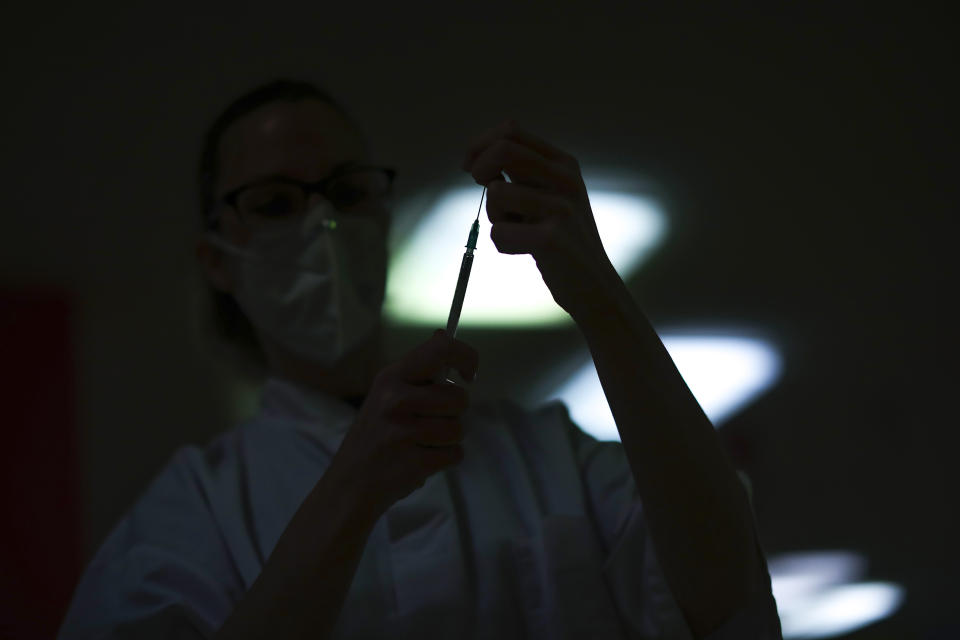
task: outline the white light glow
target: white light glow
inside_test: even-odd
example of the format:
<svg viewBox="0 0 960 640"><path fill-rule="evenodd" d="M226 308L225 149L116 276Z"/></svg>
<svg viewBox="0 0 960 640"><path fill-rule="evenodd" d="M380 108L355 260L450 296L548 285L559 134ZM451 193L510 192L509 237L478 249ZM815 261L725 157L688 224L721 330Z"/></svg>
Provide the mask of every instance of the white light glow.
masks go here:
<svg viewBox="0 0 960 640"><path fill-rule="evenodd" d="M385 312L393 322L442 326L447 319L471 222L480 202L481 187L455 189L441 196L404 242L394 250L388 278ZM552 325L569 322L569 317L554 301L530 255L500 255L490 238L490 224L482 212L480 233L472 272L461 317L461 326ZM590 199L601 240L612 263L622 277L627 278L660 242L665 230L665 219L659 208L648 198L631 193L591 190Z"/></svg>
<svg viewBox="0 0 960 640"><path fill-rule="evenodd" d="M818 551L816 552L800 552L779 554L768 560L768 568L771 576L773 593L777 601L787 602L808 596L826 587L852 582L862 577L865 571L866 561L862 555L846 551Z"/></svg>
<svg viewBox="0 0 960 640"><path fill-rule="evenodd" d="M770 387L778 378L781 366L780 358L771 345L757 339L729 336L664 335L662 341L691 391L713 424L717 426ZM588 358L586 363L566 381L553 391L547 393L543 400L561 400L566 404L574 421L586 432L600 440L619 441L619 434L592 362Z"/></svg>
<svg viewBox="0 0 960 640"><path fill-rule="evenodd" d="M899 608L904 598L904 590L897 585L883 582L865 582L825 588L806 597L777 603L784 638L827 638L845 634L889 616Z"/></svg>
<svg viewBox="0 0 960 640"><path fill-rule="evenodd" d="M770 558L768 564L773 594L776 600L784 638L792 639L827 638L844 634L888 616L898 609L904 597L903 589L895 584L880 582L854 582L865 575L866 560L862 555L847 551L817 551L781 554Z"/></svg>

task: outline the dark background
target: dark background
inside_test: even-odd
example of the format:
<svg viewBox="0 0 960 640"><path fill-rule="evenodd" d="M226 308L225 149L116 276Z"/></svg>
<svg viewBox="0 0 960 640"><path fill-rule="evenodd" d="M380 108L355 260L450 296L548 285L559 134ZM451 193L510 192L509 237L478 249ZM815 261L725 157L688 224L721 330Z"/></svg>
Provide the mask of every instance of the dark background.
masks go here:
<svg viewBox="0 0 960 640"><path fill-rule="evenodd" d="M875 8L693 14L641 8L605 13L569 1L535 10L504 6L334 9L323 3L212 6L183 12L168 4L21 8L3 24L0 117L3 186L0 279L7 299L23 300L24 291L50 291L70 325L59 362L73 368L75 416L47 430L14 411L3 426L7 433L36 433L35 465L5 483L17 523L41 522L45 497L36 478L58 473L79 495L79 520L67 506L60 529L37 533L33 543L77 548L75 565L48 579L71 583L107 533L179 445L205 442L249 409L249 393L211 354L196 330L199 294L191 247L196 233L193 182L201 133L227 100L276 75L317 80L338 96L364 126L380 159L400 169L400 199L453 180L469 138L508 116L579 157L583 166L614 166L646 175L666 197L669 233L664 246L628 284L654 324L747 327L768 334L785 358L779 384L720 430L738 463L752 476L760 534L768 552L849 548L867 556L870 578L903 585L907 601L893 617L854 633L849 638L930 638L960 635L954 611L957 522L954 494L953 323L947 320L955 292L948 269L948 220L954 212L955 22L936 6L884 13ZM460 336L479 348L484 362L478 396L517 395L549 365L542 352L571 353L583 345L576 329L465 331ZM393 353L425 338L427 329L393 329L389 337ZM70 444L75 468L43 453ZM35 551L5 545L5 565ZM31 614L22 608L2 629L21 629ZM5 362L5 394L21 369ZM5 461L25 455L7 446Z"/></svg>

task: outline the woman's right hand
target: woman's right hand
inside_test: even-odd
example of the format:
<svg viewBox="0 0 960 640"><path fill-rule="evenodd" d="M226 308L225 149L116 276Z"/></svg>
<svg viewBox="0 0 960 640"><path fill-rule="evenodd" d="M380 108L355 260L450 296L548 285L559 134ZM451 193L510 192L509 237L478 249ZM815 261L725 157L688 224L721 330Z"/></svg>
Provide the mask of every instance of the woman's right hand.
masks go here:
<svg viewBox="0 0 960 640"><path fill-rule="evenodd" d="M383 369L376 377L357 417L328 468L286 527L263 570L217 634L215 638L328 638L338 618L369 536L378 518L395 502L423 485L429 476L462 460L460 417L468 404L467 392L456 384L432 382L449 367L457 369L465 380L475 379L478 357L475 350L439 331L396 363Z"/></svg>
<svg viewBox="0 0 960 640"><path fill-rule="evenodd" d="M393 504L424 484L429 476L459 462L463 456L461 443L463 432L460 417L468 405L468 392L457 384L434 381L449 368L455 368L466 381L475 379L478 362L478 353L466 344L451 338L442 330L437 330L430 339L414 349L397 362L381 370L374 380L356 420L345 437L332 463L342 472L359 499L367 501L378 516Z"/></svg>

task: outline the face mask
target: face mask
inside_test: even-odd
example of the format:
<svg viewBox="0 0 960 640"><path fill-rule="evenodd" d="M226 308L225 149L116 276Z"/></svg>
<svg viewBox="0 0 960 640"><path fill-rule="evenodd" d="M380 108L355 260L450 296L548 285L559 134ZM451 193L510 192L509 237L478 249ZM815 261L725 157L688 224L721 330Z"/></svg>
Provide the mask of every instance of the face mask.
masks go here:
<svg viewBox="0 0 960 640"><path fill-rule="evenodd" d="M329 202L323 202L304 215L271 223L268 228L255 232L245 246L240 247L215 234L207 235L211 242L241 259L236 264L234 297L253 325L287 350L325 366L330 366L370 337L378 326L386 279L386 237L381 225L369 218L339 214Z"/></svg>

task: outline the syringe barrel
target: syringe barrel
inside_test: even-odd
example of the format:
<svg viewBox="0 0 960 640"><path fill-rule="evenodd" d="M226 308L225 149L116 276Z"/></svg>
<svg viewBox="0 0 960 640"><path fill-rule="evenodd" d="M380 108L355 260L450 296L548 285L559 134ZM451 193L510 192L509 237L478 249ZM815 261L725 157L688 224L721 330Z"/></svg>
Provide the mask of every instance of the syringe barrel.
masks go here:
<svg viewBox="0 0 960 640"><path fill-rule="evenodd" d="M473 252L468 250L464 255L462 261L458 280L447 324L446 331L451 337L455 337L471 269L473 260Z"/></svg>

